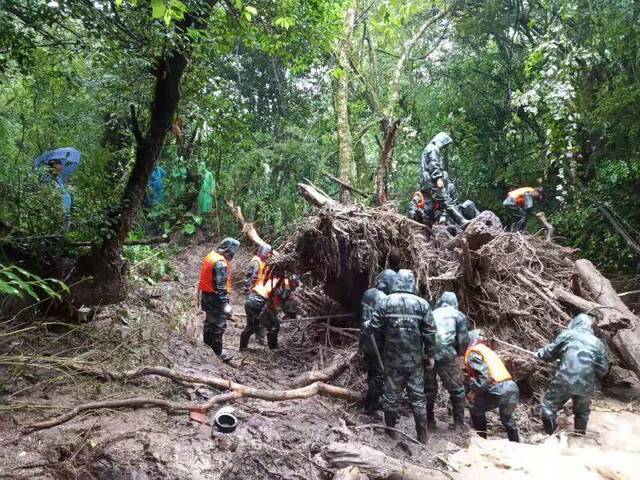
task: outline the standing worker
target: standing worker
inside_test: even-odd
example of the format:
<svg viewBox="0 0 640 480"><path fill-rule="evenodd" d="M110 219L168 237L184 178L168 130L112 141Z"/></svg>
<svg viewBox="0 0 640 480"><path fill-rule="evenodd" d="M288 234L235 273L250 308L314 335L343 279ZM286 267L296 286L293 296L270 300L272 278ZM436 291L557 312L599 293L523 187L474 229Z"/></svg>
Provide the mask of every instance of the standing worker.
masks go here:
<svg viewBox="0 0 640 480"><path fill-rule="evenodd" d="M385 269L380 274L377 279L376 287L368 289L363 295L361 306L361 326L359 346L360 353L364 356L367 367L367 380L368 388L364 406L365 412L370 413L375 411L383 391L384 376L384 372L378 357L379 353L375 351L370 327L375 310L382 305L391 291L396 274L396 272L390 269Z"/></svg>
<svg viewBox="0 0 640 480"><path fill-rule="evenodd" d="M557 426L557 414L567 401L571 398L574 416L574 431L579 434L585 434L590 413L591 398L594 392L599 389L601 380L608 370L606 351L602 342L594 335L592 325L592 318L585 314L579 314L572 321L568 328L557 337L554 342L537 351L536 356L544 361L559 361L555 374L543 397L541 411L542 420L545 431L549 435L553 433Z"/></svg>
<svg viewBox="0 0 640 480"><path fill-rule="evenodd" d="M438 387L436 374L449 394L453 410L454 428L459 431L464 429L465 391L462 379L462 373L456 357L463 357L467 349L469 342L467 319L465 315L458 310L458 301L455 293L446 290L437 302L433 314L437 330L436 339L436 345L435 368L425 370L425 390L427 405L427 428L435 431L436 425L434 410Z"/></svg>
<svg viewBox="0 0 640 480"><path fill-rule="evenodd" d="M487 438L487 425L486 412L498 408L501 422L507 433L509 441L519 442L519 434L513 418L513 414L519 399L519 390L498 354L486 345L486 340L481 330L474 330L469 333L470 345L465 354L465 365L468 377L466 384L468 391L467 397L472 423L481 438Z"/></svg>
<svg viewBox="0 0 640 480"><path fill-rule="evenodd" d="M508 209L513 218L512 231L524 231L527 221L533 210L535 202L544 203L544 192L543 188L539 187L534 188L530 187L523 187L509 192L502 205Z"/></svg>
<svg viewBox="0 0 640 480"><path fill-rule="evenodd" d="M416 426L417 438L419 442L426 443L427 436L426 421L426 403L424 395L424 367L433 368L436 349L435 340L436 329L429 303L415 294L415 283L413 271L402 269L397 273L391 293L384 302L374 313L370 327L383 358L385 379L383 401L385 425L394 428L398 420L402 390L406 387ZM395 432L387 431L392 438L396 438Z"/></svg>
<svg viewBox="0 0 640 480"><path fill-rule="evenodd" d="M435 201L444 203L447 212L455 222L462 226L466 225L468 221L462 214L457 205L457 193L455 186L451 187L444 161L447 148L452 142L451 137L445 132L440 132L433 138L423 151L421 158L421 179L422 181L421 190L426 191L431 191Z"/></svg>
<svg viewBox="0 0 640 480"><path fill-rule="evenodd" d="M232 289L232 282L231 261L239 248L239 242L233 238L227 237L219 244L217 248L206 256L202 265L198 289L201 295L201 309L206 313L203 329L203 337L204 343L210 346L216 355L226 362L232 359L232 354L223 351L222 338L227 325L227 320L231 315L232 310L229 297Z"/></svg>
<svg viewBox="0 0 640 480"><path fill-rule="evenodd" d="M267 244L259 246L255 256L251 259L247 275L245 281L245 292L247 295L247 299L245 303L245 310L247 317L247 327L251 322L256 323L249 330L255 333L258 344L265 345L264 330L258 326L258 316L264 306L259 300L263 297L256 298L252 291L255 286L259 284L263 284L266 278L266 260L272 256L272 247Z"/></svg>
<svg viewBox="0 0 640 480"><path fill-rule="evenodd" d="M292 294L299 285L299 280L295 276L291 278L283 278L273 277L265 278L263 282L256 284L253 288L245 306L247 314L247 324L240 337L240 351L245 350L252 335L262 328L266 329L268 347L273 350L278 348L278 335L280 324L278 314L284 309Z"/></svg>

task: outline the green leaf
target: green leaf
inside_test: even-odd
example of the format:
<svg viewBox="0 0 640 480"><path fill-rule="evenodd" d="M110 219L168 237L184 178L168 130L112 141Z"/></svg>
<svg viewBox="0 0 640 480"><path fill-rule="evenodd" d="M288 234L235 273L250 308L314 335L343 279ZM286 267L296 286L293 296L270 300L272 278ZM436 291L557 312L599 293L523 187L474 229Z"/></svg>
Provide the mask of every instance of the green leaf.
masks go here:
<svg viewBox="0 0 640 480"><path fill-rule="evenodd" d="M183 229L183 233L186 235L193 235L196 231L196 227L194 224L188 223L190 224L186 224Z"/></svg>
<svg viewBox="0 0 640 480"><path fill-rule="evenodd" d="M152 18L157 19L161 18L165 15L166 7L164 0L151 0L152 14Z"/></svg>
<svg viewBox="0 0 640 480"><path fill-rule="evenodd" d="M122 5L122 1L124 0L115 0L115 2L116 6L120 7Z"/></svg>

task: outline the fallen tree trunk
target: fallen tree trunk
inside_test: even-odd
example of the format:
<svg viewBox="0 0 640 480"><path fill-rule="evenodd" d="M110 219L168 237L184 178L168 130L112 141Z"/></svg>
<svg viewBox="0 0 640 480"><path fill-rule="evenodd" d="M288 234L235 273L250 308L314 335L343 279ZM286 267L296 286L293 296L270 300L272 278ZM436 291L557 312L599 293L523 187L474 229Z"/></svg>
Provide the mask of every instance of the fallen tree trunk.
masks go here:
<svg viewBox="0 0 640 480"><path fill-rule="evenodd" d="M428 479L437 480L448 480L453 477L446 472L439 469L412 464L385 454L368 446L350 443L341 443L335 442L328 445L323 453L323 457L330 467L337 469L342 469L354 466L361 472L372 477L385 479L422 480Z"/></svg>
<svg viewBox="0 0 640 480"><path fill-rule="evenodd" d="M609 280L602 275L589 260L581 259L575 262L576 269L582 281L600 305L610 308L616 311L629 321L629 328L620 329L612 338L611 342L616 351L625 363L626 367L630 368L640 379L640 319L630 311L614 290Z"/></svg>
<svg viewBox="0 0 640 480"><path fill-rule="evenodd" d="M299 183L298 186L300 194L304 199L311 203L315 206L320 208L328 206L335 206L340 204L334 200L318 190L317 188L309 184L305 183Z"/></svg>
<svg viewBox="0 0 640 480"><path fill-rule="evenodd" d="M321 370L315 370L307 372L295 378L292 383L293 388L316 382L327 382L337 377L341 374L351 365L358 355L358 352L353 352L345 359L336 358L329 366Z"/></svg>
<svg viewBox="0 0 640 480"><path fill-rule="evenodd" d="M243 234L258 246L268 246L269 244L262 239L256 230L253 222L247 222L243 214L240 206L234 205L233 201L226 201L233 215L241 226L242 232ZM273 252L274 254L277 252Z"/></svg>

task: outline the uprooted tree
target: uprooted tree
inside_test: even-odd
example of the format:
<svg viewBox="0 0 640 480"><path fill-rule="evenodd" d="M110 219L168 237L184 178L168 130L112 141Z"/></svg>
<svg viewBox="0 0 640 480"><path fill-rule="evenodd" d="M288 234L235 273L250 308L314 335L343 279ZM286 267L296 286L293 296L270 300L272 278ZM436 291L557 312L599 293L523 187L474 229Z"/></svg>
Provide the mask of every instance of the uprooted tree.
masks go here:
<svg viewBox="0 0 640 480"><path fill-rule="evenodd" d="M578 251L527 233L505 233L497 216L487 210L471 222L462 235L452 239L444 228L427 229L387 207L369 208L341 205L309 184L300 184L301 196L320 209L279 248L280 254L273 262L275 268L304 275L323 287L325 293L348 309L356 309L364 292L383 268L407 268L413 270L421 293L433 300L444 290L456 291L473 327L482 327L492 335L530 349L543 346L568 325L572 315L583 311L595 317L597 330L607 341L614 364L632 371L640 378L640 319L624 305L607 279L587 260L577 258ZM546 371L530 358L509 349L503 353L518 378L528 377L532 387L540 386Z"/></svg>

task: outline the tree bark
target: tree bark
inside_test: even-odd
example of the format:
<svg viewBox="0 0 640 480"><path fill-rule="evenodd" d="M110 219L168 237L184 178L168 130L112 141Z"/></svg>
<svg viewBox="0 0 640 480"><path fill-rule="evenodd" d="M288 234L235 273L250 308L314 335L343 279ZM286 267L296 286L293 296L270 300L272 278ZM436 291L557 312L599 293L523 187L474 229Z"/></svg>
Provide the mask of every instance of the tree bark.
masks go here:
<svg viewBox="0 0 640 480"><path fill-rule="evenodd" d="M265 246L270 245L262 239L258 233L253 222L247 222L243 214L240 206L234 205L233 201L228 201L227 203L233 215L236 219L241 227L242 233L254 243L259 246ZM277 252L273 251L274 256Z"/></svg>
<svg viewBox="0 0 640 480"><path fill-rule="evenodd" d="M311 185L304 183L299 183L298 186L300 195L306 200L311 203L315 206L319 208L330 206L337 206L339 202L337 202L320 191L315 187Z"/></svg>
<svg viewBox="0 0 640 480"><path fill-rule="evenodd" d="M619 355L625 362L624 366L630 369L640 378L640 318L633 314L619 297L609 281L601 274L589 260L581 259L575 262L576 269L581 279L587 288L592 294L596 302L604 307L612 308L629 320L629 328L619 330L611 339L611 343Z"/></svg>
<svg viewBox="0 0 640 480"><path fill-rule="evenodd" d="M375 196L377 205L380 206L384 205L388 199L388 173L392 154L399 125L401 120L397 120L390 124L386 131L385 140L383 147L380 152L378 162L375 181L376 187L376 192Z"/></svg>
<svg viewBox="0 0 640 480"><path fill-rule="evenodd" d="M328 367L322 370L315 370L302 374L292 381L292 386L297 387L320 381L321 382L327 382L337 377L345 371L350 366L357 356L358 352L354 352L345 359L336 358Z"/></svg>
<svg viewBox="0 0 640 480"><path fill-rule="evenodd" d="M552 224L548 221L544 212L537 212L536 216L540 222L544 227L546 231L546 237L545 237L547 241L552 241L553 239L554 234L555 230Z"/></svg>
<svg viewBox="0 0 640 480"><path fill-rule="evenodd" d="M597 208L603 215L625 242L629 248L635 252L636 254L640 254L640 245L627 231L614 217L607 208L601 205L598 205Z"/></svg>
<svg viewBox="0 0 640 480"><path fill-rule="evenodd" d="M368 476L360 472L357 467L346 467L341 469L334 474L333 480L368 480L369 478Z"/></svg>
<svg viewBox="0 0 640 480"><path fill-rule="evenodd" d="M353 159L352 135L350 130L348 106L349 98L349 62L350 40L355 21L355 8L349 7L346 12L344 22L344 31L342 41L338 53L338 63L341 72L336 81L335 94L335 106L337 125L338 153L338 176L341 181L352 185L355 177L355 165ZM342 187L340 194L340 201L345 204L353 203L350 190Z"/></svg>
<svg viewBox="0 0 640 480"><path fill-rule="evenodd" d="M341 443L335 442L328 445L322 456L332 468L341 469L353 466L357 467L359 471L374 478L389 479L418 480L430 479L435 480L448 480L452 478L449 474L441 470L413 464L387 455L380 451L364 445L349 443Z"/></svg>

